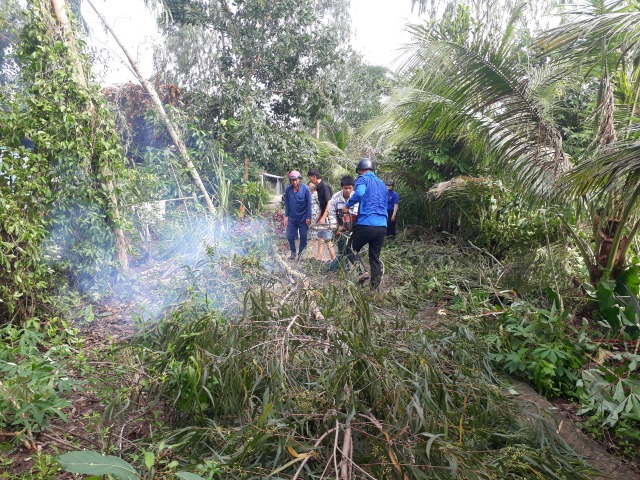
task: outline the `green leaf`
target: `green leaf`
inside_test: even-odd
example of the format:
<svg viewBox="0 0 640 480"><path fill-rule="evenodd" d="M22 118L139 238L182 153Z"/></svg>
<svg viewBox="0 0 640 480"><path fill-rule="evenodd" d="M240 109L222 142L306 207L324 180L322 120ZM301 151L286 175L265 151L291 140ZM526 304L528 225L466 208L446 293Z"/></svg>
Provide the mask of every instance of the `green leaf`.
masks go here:
<svg viewBox="0 0 640 480"><path fill-rule="evenodd" d="M202 477L196 474L195 474L188 472L180 471L182 472L176 472L176 477L182 480L207 480Z"/></svg>
<svg viewBox="0 0 640 480"><path fill-rule="evenodd" d="M138 480L140 478L134 468L128 463L118 457L107 455L103 455L94 451L77 451L73 452L68 452L60 456L59 460L64 470L71 473L77 473L91 475L111 475L119 480Z"/></svg>
<svg viewBox="0 0 640 480"><path fill-rule="evenodd" d="M616 284L615 291L620 295L624 296L629 295L629 291L638 296L640 288L640 279L639 275L638 266L635 265L622 272L616 279Z"/></svg>
<svg viewBox="0 0 640 480"><path fill-rule="evenodd" d="M147 469L150 470L155 464L155 456L153 452L146 451L145 453L144 451L144 462Z"/></svg>

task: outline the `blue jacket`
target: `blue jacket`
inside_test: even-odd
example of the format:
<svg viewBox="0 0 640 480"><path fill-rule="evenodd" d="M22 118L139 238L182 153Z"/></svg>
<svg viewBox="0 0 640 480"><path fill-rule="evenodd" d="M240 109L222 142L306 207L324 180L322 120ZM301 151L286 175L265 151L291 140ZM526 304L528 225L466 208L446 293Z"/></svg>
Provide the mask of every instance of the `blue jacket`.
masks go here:
<svg viewBox="0 0 640 480"><path fill-rule="evenodd" d="M393 190L391 190L387 192L387 210L390 211L394 210L394 206L399 203L399 195Z"/></svg>
<svg viewBox="0 0 640 480"><path fill-rule="evenodd" d="M285 215L290 221L298 223L303 222L312 217L312 203L310 190L306 184L300 184L298 191L294 192L291 185L287 186L284 199L285 201Z"/></svg>
<svg viewBox="0 0 640 480"><path fill-rule="evenodd" d="M349 208L359 202L357 225L380 226L387 227L387 189L385 184L371 170L363 175L359 176L355 183L354 192L346 204Z"/></svg>

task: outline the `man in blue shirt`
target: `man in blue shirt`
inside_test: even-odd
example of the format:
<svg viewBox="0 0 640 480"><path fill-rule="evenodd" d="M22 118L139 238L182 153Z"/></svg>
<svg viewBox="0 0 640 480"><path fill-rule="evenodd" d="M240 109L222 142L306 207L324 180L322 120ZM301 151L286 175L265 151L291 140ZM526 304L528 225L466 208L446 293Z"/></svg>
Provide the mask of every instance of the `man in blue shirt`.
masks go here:
<svg viewBox="0 0 640 480"><path fill-rule="evenodd" d="M398 210L399 200L399 195L393 190L394 186L394 180L389 180L385 182L387 189L387 210L388 216L387 231L386 235L391 238L394 238L396 234L396 215Z"/></svg>
<svg viewBox="0 0 640 480"><path fill-rule="evenodd" d="M285 212L284 224L291 252L290 259L292 260L296 259L296 247L295 243L296 235L299 235L300 243L297 258L300 259L307 244L308 227L311 222L312 212L311 193L307 185L301 183L301 176L300 172L294 170L289 173L289 177L290 185L286 188L284 196Z"/></svg>
<svg viewBox="0 0 640 480"><path fill-rule="evenodd" d="M362 158L356 166L356 170L359 176L355 183L354 192L342 209L346 214L354 204L359 203L357 222L347 248L349 252L348 260L353 264L358 260L357 254L365 245L369 244L370 283L371 289L378 289L382 276L382 268L380 260L380 254L387 229L387 189L383 181L374 174L375 167L373 162L368 158ZM358 280L362 282L369 278L369 274L365 272Z"/></svg>

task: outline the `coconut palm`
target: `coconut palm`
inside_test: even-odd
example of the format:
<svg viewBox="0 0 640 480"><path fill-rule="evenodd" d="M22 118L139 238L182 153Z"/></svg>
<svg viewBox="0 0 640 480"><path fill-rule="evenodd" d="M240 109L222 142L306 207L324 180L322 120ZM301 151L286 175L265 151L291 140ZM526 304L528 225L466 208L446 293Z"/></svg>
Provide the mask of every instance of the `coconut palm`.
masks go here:
<svg viewBox="0 0 640 480"><path fill-rule="evenodd" d="M384 114L371 129L385 134L397 144L430 130L436 138L456 138L506 177L531 203L554 207L570 206L581 215L575 225L564 215L564 221L582 254L594 284L605 274L609 277L616 278L624 268L626 252L639 227L638 202L640 195L640 150L635 127L639 89L637 60L640 14L629 6L632 2L618 1L607 4L600 0L589 1L575 21L548 31L527 50L517 43L517 26L522 17L522 8L513 9L500 41L490 44L482 39L469 43L448 39L433 29L417 26L411 27L416 41L408 52L403 69L410 81L392 96ZM565 151L560 127L556 121L559 101L569 85L585 85L595 77L599 85L598 99L590 117L594 124L592 143L571 160ZM583 240L577 232L585 224L584 211L593 229L591 241Z"/></svg>

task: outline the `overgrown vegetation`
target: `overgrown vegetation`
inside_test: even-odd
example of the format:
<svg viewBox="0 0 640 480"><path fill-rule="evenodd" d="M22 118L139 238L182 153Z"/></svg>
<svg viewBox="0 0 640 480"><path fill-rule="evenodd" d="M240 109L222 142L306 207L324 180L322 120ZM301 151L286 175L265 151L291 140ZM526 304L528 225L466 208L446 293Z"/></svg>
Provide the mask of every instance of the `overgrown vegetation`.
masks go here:
<svg viewBox="0 0 640 480"><path fill-rule="evenodd" d="M594 474L564 443L553 426L526 412L508 393L508 376L524 379L547 397L572 401L583 428L614 451L638 462L640 411L640 331L637 156L638 73L638 6L634 1L593 2L546 33L535 32L527 19L546 10L547 4L461 1L412 2L435 13L424 25L411 27L416 39L395 77L349 48L348 1L218 2L180 0L165 2L164 44L156 53L155 89L187 149L186 155L166 133L165 122L143 88L130 84L101 90L91 81L90 67L76 22L62 0L21 2L0 0L0 25L13 27L0 35L0 339L0 451L0 478L69 478L75 474L131 479L320 478L591 478ZM375 158L381 178L395 180L400 197L400 234L383 248L384 280L379 294L360 289L347 268L334 272L314 262L287 263L280 257L277 197L257 175L318 166L333 187L362 154ZM193 170L201 173L203 186L192 183ZM213 198L206 210L201 196Z"/></svg>

